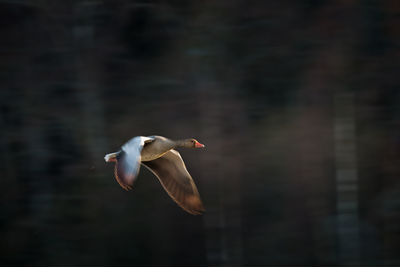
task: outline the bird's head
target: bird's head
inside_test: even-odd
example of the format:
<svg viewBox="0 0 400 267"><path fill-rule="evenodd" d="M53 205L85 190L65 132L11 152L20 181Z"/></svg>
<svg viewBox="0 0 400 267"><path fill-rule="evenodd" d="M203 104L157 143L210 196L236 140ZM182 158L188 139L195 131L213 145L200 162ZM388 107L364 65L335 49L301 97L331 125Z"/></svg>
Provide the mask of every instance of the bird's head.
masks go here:
<svg viewBox="0 0 400 267"><path fill-rule="evenodd" d="M191 138L193 139L187 139L188 147L195 148L204 148L205 146L206 145L202 144L195 139Z"/></svg>

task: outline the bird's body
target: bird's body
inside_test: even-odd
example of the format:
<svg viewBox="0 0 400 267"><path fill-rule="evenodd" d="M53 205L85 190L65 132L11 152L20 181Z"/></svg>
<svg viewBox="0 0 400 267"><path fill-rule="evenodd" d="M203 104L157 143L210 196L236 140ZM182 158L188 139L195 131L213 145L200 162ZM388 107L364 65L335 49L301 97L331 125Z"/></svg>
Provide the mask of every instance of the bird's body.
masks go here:
<svg viewBox="0 0 400 267"><path fill-rule="evenodd" d="M187 139L174 141L161 136L152 136L146 137L142 136L138 136L133 138L123 145L120 151L108 154L104 157L106 162L115 162L115 176L118 182L124 189L128 190L132 189L133 184L137 177L141 164L148 168L151 172L157 176L164 188L172 199L185 210L192 214L201 214L204 210L197 188L184 163L179 153L173 148L182 147L200 148L205 146L194 139Z"/></svg>
<svg viewBox="0 0 400 267"><path fill-rule="evenodd" d="M152 142L148 142L143 148L141 154L141 160L144 161L151 161L163 156L163 155L176 146L174 142L167 138L160 136L152 136L149 138L152 138Z"/></svg>

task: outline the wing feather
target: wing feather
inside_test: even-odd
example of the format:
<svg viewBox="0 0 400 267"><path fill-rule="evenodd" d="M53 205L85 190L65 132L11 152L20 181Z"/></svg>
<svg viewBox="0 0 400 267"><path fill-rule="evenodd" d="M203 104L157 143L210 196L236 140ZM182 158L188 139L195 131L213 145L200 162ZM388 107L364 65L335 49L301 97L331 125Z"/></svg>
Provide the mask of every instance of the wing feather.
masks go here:
<svg viewBox="0 0 400 267"><path fill-rule="evenodd" d="M121 168L118 168L118 162L116 162L114 170L115 177L120 186L124 189L128 191L132 189L132 185L131 187L126 181L125 183L126 179L127 178L122 178L122 179L119 177L125 177L117 172L121 172Z"/></svg>
<svg viewBox="0 0 400 267"><path fill-rule="evenodd" d="M181 208L190 213L195 215L202 214L205 210L196 186L183 161L179 153L175 150L171 150L161 157L155 160L142 162L142 164L155 174L168 194Z"/></svg>
<svg viewBox="0 0 400 267"><path fill-rule="evenodd" d="M116 179L120 186L126 190L131 190L134 183L136 179L140 169L141 156L141 152L145 143L151 142L154 139L147 137L139 136L133 138L123 145L121 149L116 158L115 170L114 171Z"/></svg>

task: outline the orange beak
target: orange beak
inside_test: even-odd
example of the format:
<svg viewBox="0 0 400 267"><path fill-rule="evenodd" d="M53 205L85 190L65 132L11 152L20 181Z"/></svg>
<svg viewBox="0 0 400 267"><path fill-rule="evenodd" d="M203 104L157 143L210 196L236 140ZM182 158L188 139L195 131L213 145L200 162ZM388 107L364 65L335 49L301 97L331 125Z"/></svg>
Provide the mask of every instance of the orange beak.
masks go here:
<svg viewBox="0 0 400 267"><path fill-rule="evenodd" d="M206 146L196 141L195 146L197 148L203 148Z"/></svg>

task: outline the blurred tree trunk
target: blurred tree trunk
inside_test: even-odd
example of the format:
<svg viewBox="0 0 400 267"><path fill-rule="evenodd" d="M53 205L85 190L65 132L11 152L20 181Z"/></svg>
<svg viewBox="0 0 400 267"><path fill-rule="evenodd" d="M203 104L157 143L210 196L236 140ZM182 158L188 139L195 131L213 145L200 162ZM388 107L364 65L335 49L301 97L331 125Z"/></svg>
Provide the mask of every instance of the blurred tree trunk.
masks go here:
<svg viewBox="0 0 400 267"><path fill-rule="evenodd" d="M89 157L92 163L102 161L105 146L107 148L104 132L104 117L103 104L99 95L102 90L102 70L100 69L97 54L99 50L95 43L94 38L95 27L94 22L94 16L97 9L97 3L85 2L77 2L74 7L74 13L76 25L73 29L74 33L74 44L76 75L76 82L75 86L82 113L82 117L80 120L82 135L86 149L89 153Z"/></svg>
<svg viewBox="0 0 400 267"><path fill-rule="evenodd" d="M29 24L25 25L27 47L26 51L19 51L24 57L25 64L21 67L21 72L17 82L17 88L21 88L21 137L23 141L23 162L20 170L21 174L21 184L23 189L21 193L22 202L24 206L22 208L26 211L20 219L25 221L27 227L22 228L29 233L35 232L39 237L32 240L29 244L25 251L29 251L34 254L43 249L47 251L51 246L51 240L43 238L44 227L51 213L54 195L54 181L47 172L52 155L48 148L45 130L49 120L49 116L42 116L41 111L46 111L48 103L43 102L44 96L48 93L44 88L44 82L40 78L38 69L42 68L46 70L47 66L39 65L35 64L35 59L45 50L44 43L37 40L37 36L42 36L42 29L37 26L41 18L38 16L31 20ZM35 256L29 256L28 260L34 262L38 258ZM36 108L40 104L40 109Z"/></svg>
<svg viewBox="0 0 400 267"><path fill-rule="evenodd" d="M207 169L203 170L201 180L209 190L203 194L206 204L207 211L204 215L204 220L206 235L206 244L207 262L212 266L242 266L242 228L240 183L243 165L243 154L238 152L243 146L243 131L240 130L246 125L241 125L244 121L242 106L235 101L235 86L240 83L238 74L226 67L229 58L228 41L235 38L228 25L237 14L226 8L229 2L222 2L201 3L194 6L198 13L194 20L194 32L199 32L192 41L194 45L190 50L199 52L191 56L195 71L194 78L197 83L196 87L199 98L199 109L201 116L201 132L202 139L207 140L206 144L208 153L204 153L202 160ZM217 51L220 58L218 61L210 61L209 58L214 56Z"/></svg>
<svg viewBox="0 0 400 267"><path fill-rule="evenodd" d="M224 265L227 261L227 249L225 211L223 203L222 187L224 182L223 176L220 165L223 161L222 152L222 147L223 143L221 125L222 124L220 110L221 105L215 93L215 87L210 84L202 84L202 89L207 91L202 93L201 101L199 101L202 122L201 123L203 131L201 134L204 140L208 140L207 148L208 152L207 155L203 155L202 161L204 166L207 166L207 171L202 172L203 177L201 177L205 188L212 189L203 194L207 199L207 210L204 216L204 220L206 231L206 245L207 261L213 265Z"/></svg>
<svg viewBox="0 0 400 267"><path fill-rule="evenodd" d="M334 134L333 138L334 144L334 155L336 174L336 224L337 246L337 258L339 266L360 266L361 261L360 256L360 235L359 216L360 212L358 203L359 197L358 193L359 189L356 150L356 125L353 82L353 76L356 74L351 72L354 66L354 61L356 57L361 21L361 15L354 1L340 3L336 8L326 7L326 18L333 24L336 31L331 33L329 45L324 49L325 61L325 69L327 78L328 90L333 91L333 105L334 115L333 126ZM342 19L341 15L347 19Z"/></svg>
<svg viewBox="0 0 400 267"><path fill-rule="evenodd" d="M360 266L360 242L358 188L356 153L354 101L353 90L348 88L352 85L351 71L356 51L360 15L355 8L355 2L344 2L334 7L328 5L320 9L318 24L324 33L331 35L326 37L325 45L320 50L316 52L310 69L306 70L304 90L301 91L300 99L309 106L319 106L319 109L315 110L318 114L324 109L328 112L333 113L332 125L333 133L332 137L334 150L336 194L336 219L334 223L336 228L336 239L329 241L328 247L336 247L337 266ZM326 238L321 238L320 233L313 234L315 247L313 253L317 253L326 246ZM333 102L333 107L324 107L319 98L323 99L327 97L334 99L325 102L325 106ZM315 166L311 166L312 171L310 179L318 177ZM318 264L323 264L327 259L318 256ZM315 215L319 213L314 204L310 209ZM334 255L329 255L329 262L334 261ZM344 19L339 19L337 14L342 14ZM314 28L315 33L320 32L320 28ZM333 32L329 32L330 26L336 30ZM321 122L316 125L322 126ZM324 184L320 184L322 189ZM310 203L318 202L315 200ZM309 117L314 115L306 115Z"/></svg>
<svg viewBox="0 0 400 267"><path fill-rule="evenodd" d="M339 249L338 254L340 266L360 266L360 243L358 190L358 175L356 154L354 96L353 93L348 92L342 93L338 92L335 96L335 122L334 120L335 136L336 181L337 199L337 225L338 245Z"/></svg>
<svg viewBox="0 0 400 267"><path fill-rule="evenodd" d="M212 189L204 193L206 200L206 212L204 215L204 220L206 231L206 238L207 260L213 266L242 266L242 234L241 201L241 182L242 176L244 144L242 140L243 136L242 130L244 119L242 115L241 105L229 96L222 97L218 91L215 84L203 84L199 106L201 111L202 127L202 139L207 140L207 153L203 153L202 162L207 168L203 170L201 179L205 188Z"/></svg>

